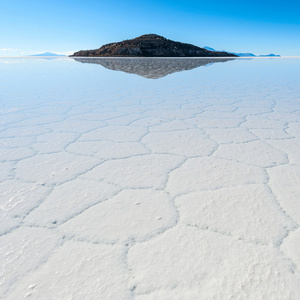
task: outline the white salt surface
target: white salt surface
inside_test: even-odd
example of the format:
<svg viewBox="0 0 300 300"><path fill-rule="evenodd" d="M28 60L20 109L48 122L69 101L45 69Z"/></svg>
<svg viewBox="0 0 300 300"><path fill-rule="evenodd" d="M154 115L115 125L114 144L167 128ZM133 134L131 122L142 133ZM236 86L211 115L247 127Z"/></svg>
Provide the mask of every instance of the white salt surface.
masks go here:
<svg viewBox="0 0 300 300"><path fill-rule="evenodd" d="M15 64L7 64L1 59L0 89L0 299L60 299L139 299L222 300L231 299L300 300L300 85L300 59L268 59L250 60L240 59L212 63L204 59L197 68L155 79L141 77L164 75L178 70L176 59L163 65L164 70L153 70L155 66L163 67L152 59L146 59L140 70L136 60L113 60L113 69L121 69L134 75L106 69L94 59L81 63L68 58L47 60L39 58L11 59ZM179 61L187 69L192 69L197 60Z"/></svg>

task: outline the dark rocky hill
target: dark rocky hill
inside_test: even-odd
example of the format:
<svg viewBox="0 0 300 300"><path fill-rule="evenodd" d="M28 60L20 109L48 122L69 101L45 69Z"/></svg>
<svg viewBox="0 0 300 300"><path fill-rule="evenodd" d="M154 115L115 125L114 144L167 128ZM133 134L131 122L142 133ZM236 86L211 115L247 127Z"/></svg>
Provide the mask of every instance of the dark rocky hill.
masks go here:
<svg viewBox="0 0 300 300"><path fill-rule="evenodd" d="M133 39L120 42L107 44L98 49L92 50L83 50L76 52L70 56L99 57L237 57L234 54L225 52L210 51L193 45L169 40L161 36L154 34L147 34Z"/></svg>

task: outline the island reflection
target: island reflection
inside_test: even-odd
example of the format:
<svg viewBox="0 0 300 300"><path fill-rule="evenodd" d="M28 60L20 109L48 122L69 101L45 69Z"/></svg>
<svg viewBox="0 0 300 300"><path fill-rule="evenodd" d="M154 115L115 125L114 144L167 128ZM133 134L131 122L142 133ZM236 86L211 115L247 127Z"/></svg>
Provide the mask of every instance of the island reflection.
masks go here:
<svg viewBox="0 0 300 300"><path fill-rule="evenodd" d="M234 60L234 58L217 58L219 59L211 58L74 58L74 60L83 63L98 64L108 69L118 71L122 71L127 73L134 74L150 79L158 79L166 76L173 73L190 70L203 66L207 66L215 63L226 62L230 60Z"/></svg>

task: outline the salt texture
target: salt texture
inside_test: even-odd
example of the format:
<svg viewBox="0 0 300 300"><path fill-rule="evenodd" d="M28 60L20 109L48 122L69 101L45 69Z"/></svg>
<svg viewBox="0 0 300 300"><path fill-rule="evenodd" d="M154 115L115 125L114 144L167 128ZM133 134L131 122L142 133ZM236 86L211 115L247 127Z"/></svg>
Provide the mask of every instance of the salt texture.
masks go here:
<svg viewBox="0 0 300 300"><path fill-rule="evenodd" d="M161 59L85 59L76 61L68 58L45 60L41 58L9 59L14 65L1 60L0 85L1 89L0 168L0 299L138 299L195 299L199 300L228 299L263 299L298 300L300 296L300 188L300 59Z"/></svg>

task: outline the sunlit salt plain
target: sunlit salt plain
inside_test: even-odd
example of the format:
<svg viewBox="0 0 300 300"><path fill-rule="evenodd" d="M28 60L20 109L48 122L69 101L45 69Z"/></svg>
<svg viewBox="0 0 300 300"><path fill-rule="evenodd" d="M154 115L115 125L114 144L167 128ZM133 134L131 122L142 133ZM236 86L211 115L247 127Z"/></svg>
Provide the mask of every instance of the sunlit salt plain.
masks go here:
<svg viewBox="0 0 300 300"><path fill-rule="evenodd" d="M239 59L224 61L127 59L78 61L72 59L2 58L0 62L0 205L0 297L11 300L30 299L137 299L220 300L232 299L297 300L300 296L300 59Z"/></svg>

